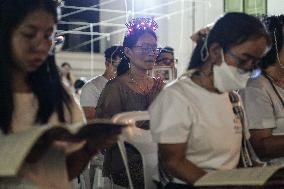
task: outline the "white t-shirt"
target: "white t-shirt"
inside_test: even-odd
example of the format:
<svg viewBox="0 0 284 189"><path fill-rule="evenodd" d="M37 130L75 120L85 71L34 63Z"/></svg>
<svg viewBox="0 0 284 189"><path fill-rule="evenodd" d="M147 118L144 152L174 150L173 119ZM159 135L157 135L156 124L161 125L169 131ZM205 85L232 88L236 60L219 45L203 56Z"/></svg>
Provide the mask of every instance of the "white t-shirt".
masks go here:
<svg viewBox="0 0 284 189"><path fill-rule="evenodd" d="M272 135L284 135L284 109L282 104L269 81L263 76L261 76L254 79L250 79L245 89L240 91L240 95L242 96L247 116L248 120L248 125L249 129L272 129ZM262 160L266 161L270 161L270 163L278 165L280 164L284 165L284 157L281 158L277 158L268 160L264 159ZM275 87L282 99L284 99L284 89L274 84Z"/></svg>
<svg viewBox="0 0 284 189"><path fill-rule="evenodd" d="M186 158L199 167L206 171L219 170L227 170L235 168L238 164L241 147L242 133L242 127L239 118L233 112L228 93L218 94L210 92L196 84L189 78L189 77L186 77L173 83L163 90L149 108L150 116L150 124L153 140L158 143L170 144L183 143L187 143ZM176 178L173 182L183 182Z"/></svg>
<svg viewBox="0 0 284 189"><path fill-rule="evenodd" d="M80 101L80 105L83 107L96 107L97 105L97 103L101 93L105 86L108 81L106 78L101 75L102 76L98 76L88 81L83 87L81 92Z"/></svg>

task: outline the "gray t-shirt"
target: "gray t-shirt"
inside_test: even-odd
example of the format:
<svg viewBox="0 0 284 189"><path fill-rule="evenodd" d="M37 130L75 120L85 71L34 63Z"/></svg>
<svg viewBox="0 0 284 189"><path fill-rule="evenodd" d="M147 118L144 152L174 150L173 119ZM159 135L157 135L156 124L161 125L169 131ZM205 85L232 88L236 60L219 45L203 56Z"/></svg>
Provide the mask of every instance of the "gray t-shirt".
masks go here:
<svg viewBox="0 0 284 189"><path fill-rule="evenodd" d="M108 81L106 78L101 75L102 76L98 76L88 81L83 87L81 92L80 101L80 105L83 107L96 107L101 93L105 86Z"/></svg>
<svg viewBox="0 0 284 189"><path fill-rule="evenodd" d="M248 119L248 123L249 129L272 129L272 135L284 135L284 109L282 104L276 93L273 88L268 79L263 76L259 76L258 78L252 79L249 80L246 88L240 91L240 94L243 100L246 113ZM276 89L280 95L283 100L284 98L284 90L275 83L274 85ZM272 163L279 164L284 164L284 158L272 159Z"/></svg>

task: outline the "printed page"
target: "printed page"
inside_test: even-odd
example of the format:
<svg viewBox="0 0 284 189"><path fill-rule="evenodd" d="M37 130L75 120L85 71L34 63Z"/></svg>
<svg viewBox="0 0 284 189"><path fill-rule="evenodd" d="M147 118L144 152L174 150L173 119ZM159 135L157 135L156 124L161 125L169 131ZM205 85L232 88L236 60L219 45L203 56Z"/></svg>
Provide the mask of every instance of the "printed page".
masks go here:
<svg viewBox="0 0 284 189"><path fill-rule="evenodd" d="M270 166L266 167L244 168L230 170L226 171L213 171L207 174L196 182L194 185L197 186L233 186L231 185L237 186L235 185L258 186L263 185L269 178L281 168L280 166Z"/></svg>
<svg viewBox="0 0 284 189"><path fill-rule="evenodd" d="M121 129L127 125L113 123L109 120L96 120L86 124L81 123L70 125L54 125L34 126L22 132L5 135L1 132L0 133L0 176L4 177L15 176L18 172L32 148L39 149L43 149L47 148L55 141L77 142L83 140L88 139L89 142L94 142L95 145L98 141L100 142L106 138L110 135L121 132Z"/></svg>
<svg viewBox="0 0 284 189"><path fill-rule="evenodd" d="M36 128L32 128L27 130L20 133L11 134L7 135L0 133L0 153L1 151L0 158L0 176L12 176L16 175L25 158L36 141L48 127L40 127Z"/></svg>

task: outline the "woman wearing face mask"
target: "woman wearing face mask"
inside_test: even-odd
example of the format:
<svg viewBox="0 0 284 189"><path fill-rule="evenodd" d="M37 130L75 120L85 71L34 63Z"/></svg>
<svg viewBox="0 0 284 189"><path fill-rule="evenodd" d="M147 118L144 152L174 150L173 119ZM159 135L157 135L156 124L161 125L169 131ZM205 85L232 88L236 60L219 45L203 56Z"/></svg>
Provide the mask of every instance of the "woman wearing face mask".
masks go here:
<svg viewBox="0 0 284 189"><path fill-rule="evenodd" d="M162 174L162 181L166 188L191 188L193 183L208 172L215 170L226 170L236 168L239 162L241 147L242 133L243 129L238 116L234 114L228 92L245 87L247 81L253 68L264 55L265 50L268 46L269 37L264 27L257 18L241 13L228 13L218 19L207 37L199 40L192 56L189 67L189 71L177 81L164 89L152 104L149 109L151 117L150 122L150 126L154 141L158 143L159 153L161 166L167 174Z"/></svg>
<svg viewBox="0 0 284 189"><path fill-rule="evenodd" d="M246 88L240 91L240 93L243 99L245 108L247 115L250 132L251 135L250 140L259 157L264 161L268 161L270 164L283 165L284 163L284 154L283 150L284 146L284 134L283 136L284 128L284 15L277 16L263 17L263 22L267 27L271 37L272 44L272 48L262 60L259 65L262 73L259 77L250 79Z"/></svg>

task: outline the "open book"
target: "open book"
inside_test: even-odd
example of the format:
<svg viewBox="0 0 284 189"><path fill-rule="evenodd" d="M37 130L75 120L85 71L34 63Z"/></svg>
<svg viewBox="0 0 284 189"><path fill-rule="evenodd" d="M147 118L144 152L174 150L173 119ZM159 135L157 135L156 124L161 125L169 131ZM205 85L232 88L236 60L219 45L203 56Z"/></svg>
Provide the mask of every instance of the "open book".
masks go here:
<svg viewBox="0 0 284 189"><path fill-rule="evenodd" d="M214 171L210 172L198 180L194 185L195 186L249 186L260 186L265 184L269 179L273 179L274 176L276 181L277 180L283 180L283 171L281 166L269 166L265 167L244 168L222 171Z"/></svg>
<svg viewBox="0 0 284 189"><path fill-rule="evenodd" d="M5 135L0 131L0 177L4 177L15 176L24 162L30 151L35 147L40 148L47 148L52 142L57 140L70 142L73 141L79 141L83 139L90 139L100 137L106 137L114 134L115 133L120 133L123 127L127 126L123 124L118 124L114 123L109 120L96 120L92 122L87 124L59 125L53 125L35 126L22 132Z"/></svg>

